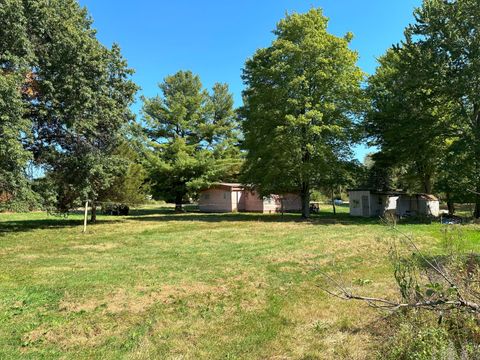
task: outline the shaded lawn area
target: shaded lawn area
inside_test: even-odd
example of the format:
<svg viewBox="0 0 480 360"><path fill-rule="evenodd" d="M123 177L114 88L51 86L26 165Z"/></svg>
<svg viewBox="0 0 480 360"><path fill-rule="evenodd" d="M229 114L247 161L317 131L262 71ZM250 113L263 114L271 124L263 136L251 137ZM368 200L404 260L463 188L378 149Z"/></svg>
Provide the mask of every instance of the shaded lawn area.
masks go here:
<svg viewBox="0 0 480 360"><path fill-rule="evenodd" d="M381 328L381 314L358 303L344 302L324 294L319 288L321 271L326 271L353 285L360 292L371 295L396 295L387 255L388 229L373 219L357 219L347 216L348 208L343 207L335 218L325 206L324 211L307 222L300 221L299 215L221 214L174 214L167 208L140 209L127 217L100 216L98 225L89 226L87 234L82 234L81 215L73 215L66 219L51 217L43 213L21 214L0 214L0 359L74 358L87 359L179 359L242 359L246 358L361 359L372 358ZM441 253L442 225L399 225L402 230L414 234L419 245L433 254ZM480 239L475 225L462 226L468 249L479 251Z"/></svg>

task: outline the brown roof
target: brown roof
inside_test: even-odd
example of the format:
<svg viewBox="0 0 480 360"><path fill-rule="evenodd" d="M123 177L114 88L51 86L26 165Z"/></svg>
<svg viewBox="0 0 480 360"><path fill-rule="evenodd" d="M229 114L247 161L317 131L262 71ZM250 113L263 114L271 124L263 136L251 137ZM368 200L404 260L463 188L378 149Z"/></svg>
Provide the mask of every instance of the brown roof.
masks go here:
<svg viewBox="0 0 480 360"><path fill-rule="evenodd" d="M225 183L221 182L223 183L215 183L211 185L208 189L204 189L204 191L212 189L223 189L231 191L240 190L244 190L244 185L239 183Z"/></svg>
<svg viewBox="0 0 480 360"><path fill-rule="evenodd" d="M435 196L431 194L419 194L419 196L423 199L430 201L438 201L439 199Z"/></svg>

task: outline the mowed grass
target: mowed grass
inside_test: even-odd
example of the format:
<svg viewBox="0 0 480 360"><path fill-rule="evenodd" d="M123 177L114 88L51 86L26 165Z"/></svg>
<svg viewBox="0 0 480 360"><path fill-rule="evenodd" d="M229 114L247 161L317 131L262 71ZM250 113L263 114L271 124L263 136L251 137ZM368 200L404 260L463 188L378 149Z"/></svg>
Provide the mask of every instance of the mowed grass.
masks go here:
<svg viewBox="0 0 480 360"><path fill-rule="evenodd" d="M349 218L344 207L336 217L326 211L304 223L298 215L220 214L174 214L168 209L149 208L138 211L127 217L100 216L99 223L88 228L88 234L82 234L81 215L59 218L42 213L22 214L0 214L0 359L271 359L367 359L373 357L382 332L382 314L361 303L346 302L325 294L319 286L323 284L321 273L327 272L365 295L397 296L387 254L389 229L373 219ZM413 234L421 247L432 253L442 252L442 225L399 225L403 231ZM480 239L475 224L462 227L469 250L479 251Z"/></svg>

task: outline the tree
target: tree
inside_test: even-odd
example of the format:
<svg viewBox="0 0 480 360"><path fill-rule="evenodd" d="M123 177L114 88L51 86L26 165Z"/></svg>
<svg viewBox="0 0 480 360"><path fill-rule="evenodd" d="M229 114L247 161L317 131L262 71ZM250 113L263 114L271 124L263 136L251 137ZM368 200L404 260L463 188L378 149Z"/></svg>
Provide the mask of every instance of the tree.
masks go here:
<svg viewBox="0 0 480 360"><path fill-rule="evenodd" d="M455 105L451 110L451 117L455 134L451 142L465 155L469 162L463 165L469 169L465 174L469 183L468 187L475 193L474 199L476 203L475 214L476 218L480 217L480 50L480 24L478 20L480 13L480 7L477 0L458 0L454 1L424 0L423 6L416 11L416 23L408 28L407 35L408 39L415 39L417 44L423 49L434 49L436 57L443 65L440 72L435 73L435 90Z"/></svg>
<svg viewBox="0 0 480 360"><path fill-rule="evenodd" d="M412 185L411 189L431 194L435 178L445 150L446 144L445 137L448 136L450 118L448 114L448 100L434 92L433 79L432 75L435 71L435 67L440 67L439 62L434 62L432 53L427 49L421 49L410 41L401 46L395 46L379 59L380 65L374 75L369 78L367 93L371 101L371 106L365 117L365 125L371 144L380 148L381 152L373 157L381 164L389 163L391 168L405 168L403 180Z"/></svg>
<svg viewBox="0 0 480 360"><path fill-rule="evenodd" d="M29 75L35 85L35 90L25 102L32 125L33 141L27 148L33 153L36 164L43 166L51 179L55 181L58 197L57 207L63 211L67 211L87 198L93 201L92 222L96 219L95 202L100 192L110 186L115 178L123 172L121 160L113 153L124 137L122 131L133 118L129 107L133 101L137 88L130 79L132 73L116 44L109 50L97 40L95 31L91 26L92 22L87 13L75 0L59 1L41 1L25 0L23 9L29 31L28 38L34 53L28 63Z"/></svg>
<svg viewBox="0 0 480 360"><path fill-rule="evenodd" d="M0 7L0 142L0 192L7 192L10 198L24 198L29 191L30 183L25 175L27 165L32 161L43 168L57 191L57 207L64 212L77 205L79 200L90 199L94 201L100 191L109 187L116 176L121 173L120 162L113 153L123 137L122 130L133 117L129 109L137 89L130 79L131 72L115 44L110 50L99 43L86 10L74 0L5 0ZM95 210L91 218L95 221Z"/></svg>
<svg viewBox="0 0 480 360"><path fill-rule="evenodd" d="M7 201L0 201L0 210L14 208L30 201L32 196L26 172L27 165L32 159L31 153L23 145L31 139L31 121L26 115L26 107L24 101L30 94L28 79L28 63L31 56L31 49L27 35L26 18L23 12L23 2L18 0L5 0L0 7L0 197L4 197Z"/></svg>
<svg viewBox="0 0 480 360"><path fill-rule="evenodd" d="M335 201L337 197L349 187L353 187L357 185L358 179L361 175L362 170L361 164L356 161L336 161L332 159L329 166L321 176L321 189L323 193L331 199L333 212L336 216L336 205Z"/></svg>
<svg viewBox="0 0 480 360"><path fill-rule="evenodd" d="M228 175L233 166L239 166L239 152L236 146L237 142L236 117L233 108L233 99L226 84L214 84L212 95L202 88L200 78L189 71L180 71L173 75L166 77L163 83L159 85L163 95L144 100L143 112L147 125L145 132L150 141L151 152L147 155L150 169L150 177L155 195L169 201L175 201L177 211L182 211L182 205L186 197L210 182L219 180Z"/></svg>
<svg viewBox="0 0 480 360"><path fill-rule="evenodd" d="M247 61L242 75L247 89L243 92L244 104L241 113L243 118L244 146L248 152L244 169L244 180L257 188L262 195L286 192L298 192L302 199L302 217L308 217L311 187L320 185L321 175L338 161L345 161L351 157L349 144L355 134L353 119L362 106L362 92L360 86L364 75L356 65L358 54L348 48L353 36L349 33L343 39L327 33L327 20L320 9L313 9L304 14L292 14L280 21L274 32L276 38L270 47L258 50L252 58Z"/></svg>
<svg viewBox="0 0 480 360"><path fill-rule="evenodd" d="M445 192L449 207L453 211L453 199L473 199L476 203L475 217L480 217L480 96L480 54L478 50L480 43L480 25L476 19L480 12L477 0L424 0L422 7L415 11L416 22L406 29L404 41L381 58L377 72L369 81L369 94L372 100L372 110L366 117L367 130L374 139L373 143L381 147L381 151L400 165L406 165L408 175L418 178L421 191L430 192L433 185L438 185L437 190Z"/></svg>
<svg viewBox="0 0 480 360"><path fill-rule="evenodd" d="M112 185L108 188L100 192L99 199L103 202L109 202L130 205L138 205L145 202L149 194L148 173L141 161L140 154L141 152L134 148L131 143L125 141L114 151L114 155L119 157L125 162L127 167L126 171L114 179Z"/></svg>

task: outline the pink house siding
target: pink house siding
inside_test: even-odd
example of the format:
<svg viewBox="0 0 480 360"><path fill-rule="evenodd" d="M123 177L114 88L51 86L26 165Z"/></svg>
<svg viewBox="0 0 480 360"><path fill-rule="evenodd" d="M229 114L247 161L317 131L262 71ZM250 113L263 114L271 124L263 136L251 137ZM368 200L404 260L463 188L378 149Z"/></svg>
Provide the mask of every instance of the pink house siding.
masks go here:
<svg viewBox="0 0 480 360"><path fill-rule="evenodd" d="M283 195L283 203L284 211L301 211L302 207L301 197L299 195L291 193L289 193Z"/></svg>
<svg viewBox="0 0 480 360"><path fill-rule="evenodd" d="M202 192L200 196L199 205L200 211L207 212L230 212L234 211L233 204L232 193L223 189L209 189Z"/></svg>
<svg viewBox="0 0 480 360"><path fill-rule="evenodd" d="M256 212L263 212L264 208L263 207L263 200L256 194L258 193L252 192L247 190L246 192L245 190L245 211Z"/></svg>
<svg viewBox="0 0 480 360"><path fill-rule="evenodd" d="M282 199L283 201L283 211L301 211L301 201L299 196L295 194L273 195L263 198L259 196L257 192L246 189L240 184L221 183L214 185L208 189L201 192L199 200L199 209L203 212L234 212L238 211L270 213L273 213L282 211Z"/></svg>

